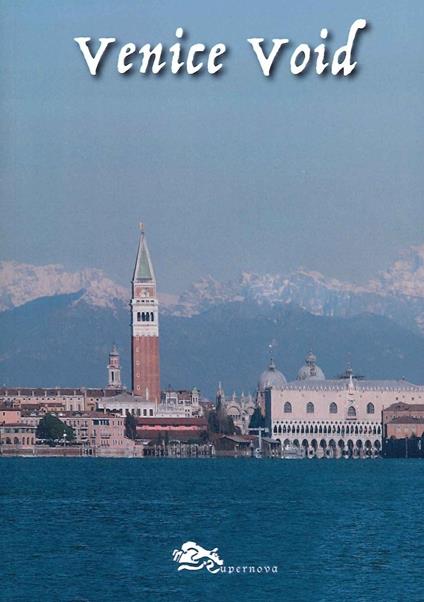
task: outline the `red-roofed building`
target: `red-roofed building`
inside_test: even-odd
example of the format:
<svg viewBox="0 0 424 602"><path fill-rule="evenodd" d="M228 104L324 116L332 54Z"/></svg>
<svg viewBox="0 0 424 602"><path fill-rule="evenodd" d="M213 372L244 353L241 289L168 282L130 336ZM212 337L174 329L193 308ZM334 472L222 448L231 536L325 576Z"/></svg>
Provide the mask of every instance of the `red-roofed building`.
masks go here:
<svg viewBox="0 0 424 602"><path fill-rule="evenodd" d="M146 418L136 418L137 425L136 430L138 439L149 440L165 440L192 441L202 439L207 431L207 423L204 417L178 417L174 418L170 417L150 417Z"/></svg>
<svg viewBox="0 0 424 602"><path fill-rule="evenodd" d="M411 404L400 402L391 405L382 411L383 429L384 438L388 439L392 438L399 439L408 438L412 436L421 437L424 435L424 404Z"/></svg>

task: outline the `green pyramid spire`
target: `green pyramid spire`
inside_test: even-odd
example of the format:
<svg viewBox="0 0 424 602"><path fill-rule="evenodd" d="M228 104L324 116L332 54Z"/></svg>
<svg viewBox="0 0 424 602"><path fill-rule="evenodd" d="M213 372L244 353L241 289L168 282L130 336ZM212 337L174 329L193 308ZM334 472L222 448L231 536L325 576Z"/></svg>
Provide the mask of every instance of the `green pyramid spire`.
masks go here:
<svg viewBox="0 0 424 602"><path fill-rule="evenodd" d="M140 228L141 232L136 261L133 277L133 282L155 282L155 276L147 244L145 237L143 224L140 224Z"/></svg>

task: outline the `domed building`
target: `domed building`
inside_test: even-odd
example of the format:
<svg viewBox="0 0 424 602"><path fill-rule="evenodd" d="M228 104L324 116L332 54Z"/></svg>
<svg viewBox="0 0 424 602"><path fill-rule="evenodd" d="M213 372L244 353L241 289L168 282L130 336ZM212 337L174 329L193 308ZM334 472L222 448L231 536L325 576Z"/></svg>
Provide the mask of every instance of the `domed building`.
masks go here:
<svg viewBox="0 0 424 602"><path fill-rule="evenodd" d="M311 350L308 354L305 359L305 363L300 369L297 376L297 380L302 381L307 380L320 381L325 380L325 375L320 367L316 363L317 359Z"/></svg>
<svg viewBox="0 0 424 602"><path fill-rule="evenodd" d="M281 389L287 384L286 378L276 367L274 360L271 357L270 363L267 369L260 376L258 384L258 391L262 393L268 388Z"/></svg>
<svg viewBox="0 0 424 602"><path fill-rule="evenodd" d="M237 427L242 435L249 434L249 425L251 417L255 411L256 405L251 395L245 395L242 392L241 396L237 397L235 392L231 397L227 398L226 397L221 383L220 382L216 396L216 404L221 403L225 411L226 415L232 418L235 427Z"/></svg>
<svg viewBox="0 0 424 602"><path fill-rule="evenodd" d="M287 381L283 373L277 370L274 360L271 358L268 368L261 374L259 378L256 399L256 403L260 408L263 416L265 416L265 389L282 390L287 385Z"/></svg>
<svg viewBox="0 0 424 602"><path fill-rule="evenodd" d="M265 415L265 408L264 393L266 389L278 390L282 390L287 383L285 376L276 368L275 362L271 358L268 368L259 376L258 387L255 400L250 394L246 396L242 393L239 398L235 393L230 397L226 398L220 382L216 397L216 403L220 402L223 406L227 415L233 419L234 425L240 429L241 434L249 434L249 426L250 420L256 408L259 407L263 415Z"/></svg>
<svg viewBox="0 0 424 602"><path fill-rule="evenodd" d="M299 449L304 458L370 458L380 456L382 452L383 436L381 418L383 409L388 408L401 400L405 403L415 404L424 398L424 386L413 384L403 380L368 380L359 375L355 375L351 366L338 378L326 379L322 371L317 365L315 354L309 353L295 381L265 390L263 394L265 410L265 425L274 440L279 441L283 448L293 446Z"/></svg>

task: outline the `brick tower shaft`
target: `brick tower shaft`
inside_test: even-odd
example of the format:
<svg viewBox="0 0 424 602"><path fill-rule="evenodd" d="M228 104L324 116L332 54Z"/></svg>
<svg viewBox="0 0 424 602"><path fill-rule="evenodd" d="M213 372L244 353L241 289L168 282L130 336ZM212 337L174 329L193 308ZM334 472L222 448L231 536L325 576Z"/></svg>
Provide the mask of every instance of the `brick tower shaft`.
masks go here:
<svg viewBox="0 0 424 602"><path fill-rule="evenodd" d="M160 402L160 370L159 347L159 311L156 287L156 280L142 224L141 232L132 284L131 317L132 341L132 388L134 394L153 401Z"/></svg>

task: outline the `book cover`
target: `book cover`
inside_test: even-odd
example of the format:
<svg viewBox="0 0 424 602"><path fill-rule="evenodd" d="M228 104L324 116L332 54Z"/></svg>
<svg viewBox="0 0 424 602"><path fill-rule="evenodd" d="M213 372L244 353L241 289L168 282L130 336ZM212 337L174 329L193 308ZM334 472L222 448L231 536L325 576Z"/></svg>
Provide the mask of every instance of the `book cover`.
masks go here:
<svg viewBox="0 0 424 602"><path fill-rule="evenodd" d="M175 2L168 0L0 0L1 23L0 298L0 600L6 602L248 601L423 600L422 528L424 435L423 40L423 2L306 0Z"/></svg>

